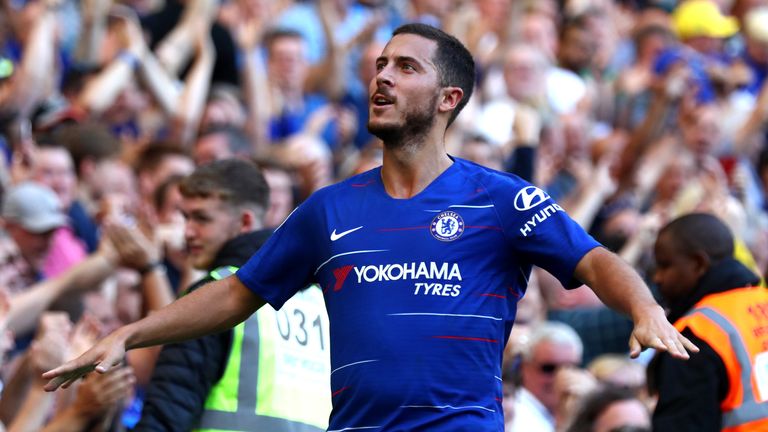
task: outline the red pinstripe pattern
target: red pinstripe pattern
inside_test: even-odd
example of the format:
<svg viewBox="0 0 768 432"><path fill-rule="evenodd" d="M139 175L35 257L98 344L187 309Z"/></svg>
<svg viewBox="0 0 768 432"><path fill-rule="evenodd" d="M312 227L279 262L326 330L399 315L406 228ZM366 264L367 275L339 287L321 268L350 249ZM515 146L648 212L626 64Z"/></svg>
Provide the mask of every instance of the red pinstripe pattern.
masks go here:
<svg viewBox="0 0 768 432"><path fill-rule="evenodd" d="M332 393L332 397L334 397L344 391L350 388L347 386L335 391Z"/></svg>
<svg viewBox="0 0 768 432"><path fill-rule="evenodd" d="M492 297L502 299L506 299L507 297L502 295L487 293L485 294L479 294L480 296L487 297Z"/></svg>

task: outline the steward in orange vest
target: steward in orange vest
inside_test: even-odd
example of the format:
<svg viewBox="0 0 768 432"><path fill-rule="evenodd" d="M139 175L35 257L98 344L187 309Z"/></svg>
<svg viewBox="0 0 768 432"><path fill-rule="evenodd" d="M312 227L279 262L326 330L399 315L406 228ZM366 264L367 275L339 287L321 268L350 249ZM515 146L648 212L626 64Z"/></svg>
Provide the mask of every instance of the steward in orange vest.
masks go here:
<svg viewBox="0 0 768 432"><path fill-rule="evenodd" d="M655 246L656 271L653 277L670 309L669 320L701 350L688 361L677 360L664 353L658 354L651 365L650 383L655 385L659 398L653 417L654 432L676 431L726 431L731 432L768 431L768 290L758 287L759 278L746 267L733 258L734 239L726 225L713 215L698 213L683 216L671 222L660 231Z"/></svg>

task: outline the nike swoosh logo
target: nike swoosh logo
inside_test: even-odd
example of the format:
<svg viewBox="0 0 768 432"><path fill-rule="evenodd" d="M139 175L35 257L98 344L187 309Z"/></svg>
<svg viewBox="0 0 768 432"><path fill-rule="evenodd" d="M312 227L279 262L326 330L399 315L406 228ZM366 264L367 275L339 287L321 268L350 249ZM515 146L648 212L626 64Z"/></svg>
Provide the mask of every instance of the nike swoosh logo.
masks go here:
<svg viewBox="0 0 768 432"><path fill-rule="evenodd" d="M364 226L360 226L346 231L341 232L337 234L335 228L332 233L330 237L331 241L335 241L345 236L346 235L356 231L362 228Z"/></svg>

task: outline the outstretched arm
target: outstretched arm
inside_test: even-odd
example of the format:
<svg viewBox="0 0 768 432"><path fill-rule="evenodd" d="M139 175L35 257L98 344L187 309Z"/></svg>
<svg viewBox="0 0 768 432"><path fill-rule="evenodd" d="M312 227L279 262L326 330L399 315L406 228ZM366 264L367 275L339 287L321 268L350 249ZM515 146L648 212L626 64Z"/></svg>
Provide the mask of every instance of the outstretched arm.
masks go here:
<svg viewBox="0 0 768 432"><path fill-rule="evenodd" d="M30 29L25 29L21 31L29 31L29 36L24 46L21 62L17 69L9 79L10 83L0 90L0 110L25 118L29 116L34 107L44 96L50 78L55 67L56 37L56 12L52 6L53 2L46 2L36 9L41 9Z"/></svg>
<svg viewBox="0 0 768 432"><path fill-rule="evenodd" d="M687 351L696 352L700 351L695 345L682 335L669 323L663 310L653 298L648 288L633 268L611 252L603 248L595 248L585 255L576 267L575 276L592 288L601 300L610 307L631 317L634 323L634 329L629 341L630 356L636 358L644 346L668 352L674 357L682 359L690 358Z"/></svg>
<svg viewBox="0 0 768 432"><path fill-rule="evenodd" d="M123 360L126 350L180 341L201 336L230 328L244 320L263 305L265 301L245 287L235 275L221 280L210 283L205 289L195 291L143 319L120 328L102 340L89 350L79 357L43 374L44 379L50 380L44 388L48 391L53 391L62 386L66 388L81 377L94 370L104 373Z"/></svg>
<svg viewBox="0 0 768 432"><path fill-rule="evenodd" d="M110 8L112 4L112 0L87 0L80 2L82 19L82 28L75 53L75 57L78 62L84 64L99 64L100 49L104 41L107 30L107 20Z"/></svg>
<svg viewBox="0 0 768 432"><path fill-rule="evenodd" d="M210 35L210 27L199 27L196 42L197 53L196 58L188 74L178 105L178 110L175 114L175 121L179 128L179 138L183 144L190 145L194 139L195 134L198 130L205 106L216 58L216 51Z"/></svg>
<svg viewBox="0 0 768 432"><path fill-rule="evenodd" d="M8 322L8 328L17 334L32 331L37 324L38 319L53 302L65 295L77 295L76 290L94 289L112 274L116 265L105 253L98 252L93 254L60 276L37 283L25 291L13 296L11 300L11 307L7 318Z"/></svg>

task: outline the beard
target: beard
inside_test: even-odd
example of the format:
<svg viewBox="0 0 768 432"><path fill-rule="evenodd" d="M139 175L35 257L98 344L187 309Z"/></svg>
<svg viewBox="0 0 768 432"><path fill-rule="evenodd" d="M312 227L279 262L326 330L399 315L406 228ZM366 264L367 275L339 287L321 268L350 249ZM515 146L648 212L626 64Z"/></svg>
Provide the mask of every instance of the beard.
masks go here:
<svg viewBox="0 0 768 432"><path fill-rule="evenodd" d="M390 148L400 148L410 143L417 143L422 141L427 135L436 121L436 108L439 95L435 94L426 104L421 104L406 112L404 120L400 123L386 124L374 124L369 120L367 127L370 133L382 140L385 147Z"/></svg>

